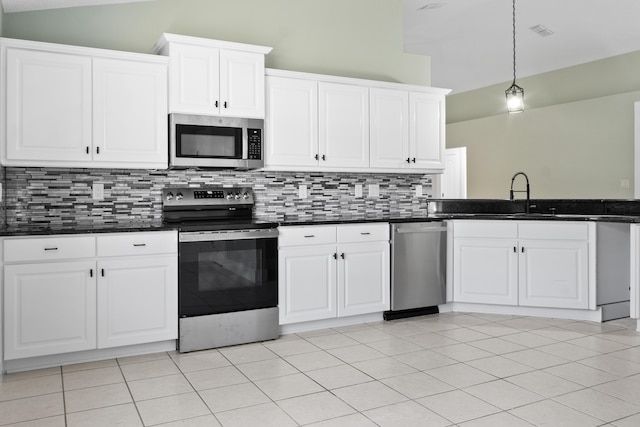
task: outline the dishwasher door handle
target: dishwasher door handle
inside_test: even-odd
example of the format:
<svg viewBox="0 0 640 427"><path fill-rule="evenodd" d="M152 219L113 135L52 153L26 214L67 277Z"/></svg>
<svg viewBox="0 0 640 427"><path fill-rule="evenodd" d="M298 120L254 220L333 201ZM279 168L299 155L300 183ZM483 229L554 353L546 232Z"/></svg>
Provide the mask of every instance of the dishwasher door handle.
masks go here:
<svg viewBox="0 0 640 427"><path fill-rule="evenodd" d="M395 233L400 234L421 233L440 233L447 230L446 226L442 227L436 227L428 228L414 229L416 228L409 229L405 229L399 228L395 230Z"/></svg>

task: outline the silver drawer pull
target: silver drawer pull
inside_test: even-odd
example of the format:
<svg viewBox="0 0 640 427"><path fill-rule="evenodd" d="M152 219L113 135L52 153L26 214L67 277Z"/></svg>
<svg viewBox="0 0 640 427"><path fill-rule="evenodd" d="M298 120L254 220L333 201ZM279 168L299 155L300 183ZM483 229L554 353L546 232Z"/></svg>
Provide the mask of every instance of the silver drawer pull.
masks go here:
<svg viewBox="0 0 640 427"><path fill-rule="evenodd" d="M316 236L314 235L306 235L303 237L308 238L312 238Z"/></svg>
<svg viewBox="0 0 640 427"><path fill-rule="evenodd" d="M134 243L133 246L136 247L143 247L147 245L144 243Z"/></svg>
<svg viewBox="0 0 640 427"><path fill-rule="evenodd" d="M51 251L58 250L58 248L56 247L45 247L44 250L47 251Z"/></svg>
<svg viewBox="0 0 640 427"><path fill-rule="evenodd" d="M368 232L361 232L361 235L369 235L372 233Z"/></svg>

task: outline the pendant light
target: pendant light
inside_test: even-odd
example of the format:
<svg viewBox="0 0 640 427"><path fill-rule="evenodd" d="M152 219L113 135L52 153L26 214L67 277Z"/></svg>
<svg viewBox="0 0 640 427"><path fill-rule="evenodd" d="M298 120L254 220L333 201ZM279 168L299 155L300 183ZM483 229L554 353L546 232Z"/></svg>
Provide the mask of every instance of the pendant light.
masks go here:
<svg viewBox="0 0 640 427"><path fill-rule="evenodd" d="M516 84L516 37L515 14L515 0L513 0L513 83L505 92L507 103L507 109L509 113L518 113L524 111L524 89Z"/></svg>

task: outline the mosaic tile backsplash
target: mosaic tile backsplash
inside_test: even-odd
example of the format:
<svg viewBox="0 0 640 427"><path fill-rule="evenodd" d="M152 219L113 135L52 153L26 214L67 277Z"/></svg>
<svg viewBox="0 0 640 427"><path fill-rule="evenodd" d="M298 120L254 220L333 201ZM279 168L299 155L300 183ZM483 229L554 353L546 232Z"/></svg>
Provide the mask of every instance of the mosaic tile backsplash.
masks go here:
<svg viewBox="0 0 640 427"><path fill-rule="evenodd" d="M162 218L162 189L169 186L236 185L251 186L254 190L256 203L254 213L255 218L273 221L320 220L342 217L371 218L390 216L412 216L426 213L426 199L432 192L432 176L422 175L266 172L260 171L239 172L235 171L165 170L82 169L0 167L0 176L5 184L1 218L8 226L35 225L67 226L81 225L86 226L135 221L156 221ZM104 200L96 201L92 198L92 183L104 183ZM368 197L368 184L378 184L380 195L376 198ZM303 199L298 197L298 188L302 183L308 186L308 197ZM356 184L363 184L363 197L355 197L354 189ZM424 197L415 197L415 185L423 185Z"/></svg>

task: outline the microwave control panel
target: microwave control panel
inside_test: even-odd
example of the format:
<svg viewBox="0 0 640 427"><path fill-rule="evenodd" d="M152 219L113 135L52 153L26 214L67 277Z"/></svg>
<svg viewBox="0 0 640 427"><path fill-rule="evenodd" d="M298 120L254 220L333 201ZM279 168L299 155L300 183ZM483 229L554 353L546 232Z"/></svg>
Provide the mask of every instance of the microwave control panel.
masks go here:
<svg viewBox="0 0 640 427"><path fill-rule="evenodd" d="M248 141L248 160L260 160L262 157L262 129L247 129Z"/></svg>

